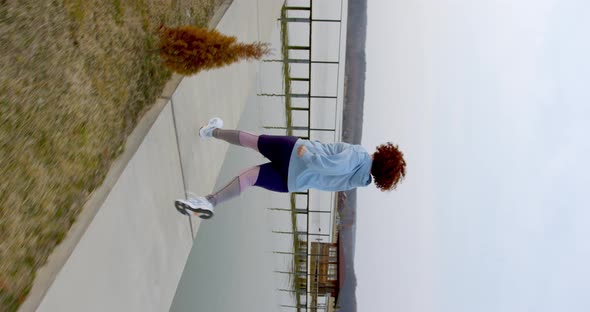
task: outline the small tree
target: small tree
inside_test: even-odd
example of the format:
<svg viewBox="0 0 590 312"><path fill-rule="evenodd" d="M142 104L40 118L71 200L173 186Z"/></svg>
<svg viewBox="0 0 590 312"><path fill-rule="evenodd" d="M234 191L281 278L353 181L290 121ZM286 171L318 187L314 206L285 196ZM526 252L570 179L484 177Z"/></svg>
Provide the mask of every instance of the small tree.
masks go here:
<svg viewBox="0 0 590 312"><path fill-rule="evenodd" d="M267 43L256 42L251 44L238 43L236 37L230 36L226 36L217 31L189 26L185 26L170 28L163 26L160 29L160 54L166 66L171 70L180 74L189 75L195 74L202 70L207 70L222 67L241 60L259 59L271 52Z"/></svg>

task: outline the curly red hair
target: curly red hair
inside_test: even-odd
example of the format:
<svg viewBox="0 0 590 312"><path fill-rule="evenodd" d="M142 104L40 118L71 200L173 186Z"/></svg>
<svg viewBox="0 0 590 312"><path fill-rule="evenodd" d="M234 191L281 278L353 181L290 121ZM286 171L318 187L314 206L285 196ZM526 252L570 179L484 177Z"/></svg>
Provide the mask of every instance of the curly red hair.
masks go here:
<svg viewBox="0 0 590 312"><path fill-rule="evenodd" d="M403 153L399 150L397 145L388 142L378 146L376 151L373 155L373 160L371 170L371 175L373 176L374 184L382 191L390 191L396 189L397 185L405 177L406 171L406 163L403 157Z"/></svg>

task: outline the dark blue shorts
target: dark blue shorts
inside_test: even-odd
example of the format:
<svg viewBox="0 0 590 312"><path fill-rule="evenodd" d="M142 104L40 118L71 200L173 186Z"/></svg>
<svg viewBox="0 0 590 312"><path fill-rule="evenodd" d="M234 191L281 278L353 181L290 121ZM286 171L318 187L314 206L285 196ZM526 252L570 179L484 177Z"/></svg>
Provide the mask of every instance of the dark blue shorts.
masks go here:
<svg viewBox="0 0 590 312"><path fill-rule="evenodd" d="M260 171L256 182L254 185L276 192L288 192L288 175L289 163L293 148L298 138L293 136L284 136L260 135L258 141L258 149L260 153L270 160L270 162L260 165Z"/></svg>

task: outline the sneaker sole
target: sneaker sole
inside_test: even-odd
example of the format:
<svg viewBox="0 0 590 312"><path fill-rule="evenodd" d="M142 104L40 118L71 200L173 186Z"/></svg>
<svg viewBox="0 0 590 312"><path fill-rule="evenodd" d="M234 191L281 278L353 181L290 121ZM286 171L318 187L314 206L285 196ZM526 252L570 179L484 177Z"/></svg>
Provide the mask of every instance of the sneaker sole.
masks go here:
<svg viewBox="0 0 590 312"><path fill-rule="evenodd" d="M197 213L200 218L203 219L209 219L213 216L213 212L207 209L197 208L193 208L187 204L181 201L177 200L175 202L175 207L179 213L183 214L184 215L190 216L190 213L187 211L192 211L193 213Z"/></svg>

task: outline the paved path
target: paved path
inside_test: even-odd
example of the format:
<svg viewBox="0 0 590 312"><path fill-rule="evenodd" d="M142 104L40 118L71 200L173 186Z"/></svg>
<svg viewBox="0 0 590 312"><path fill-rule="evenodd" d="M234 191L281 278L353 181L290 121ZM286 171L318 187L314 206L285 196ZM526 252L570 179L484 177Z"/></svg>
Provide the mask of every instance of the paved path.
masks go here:
<svg viewBox="0 0 590 312"><path fill-rule="evenodd" d="M212 190L217 179L228 145L220 142L200 142L196 136L199 126L215 115L223 117L228 128L237 126L246 101L256 83L257 63L242 63L183 79L170 97L160 100L142 121L127 143L128 156L123 156L111 171L119 171L109 175L99 193L104 193L103 199L92 199L87 206L96 205L95 209L87 207L62 245L72 245L70 252L64 246L51 256L48 268L42 269L31 293L31 299L24 304L21 311L102 311L168 311L193 242L192 237L198 230L199 222L195 218L191 221L175 212L172 203L175 198L184 197L184 189L203 193ZM226 34L236 35L241 42L268 41L283 1L271 0L234 0L216 28ZM168 88L177 87L173 82Z"/></svg>

